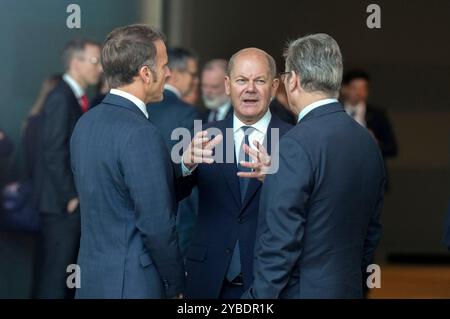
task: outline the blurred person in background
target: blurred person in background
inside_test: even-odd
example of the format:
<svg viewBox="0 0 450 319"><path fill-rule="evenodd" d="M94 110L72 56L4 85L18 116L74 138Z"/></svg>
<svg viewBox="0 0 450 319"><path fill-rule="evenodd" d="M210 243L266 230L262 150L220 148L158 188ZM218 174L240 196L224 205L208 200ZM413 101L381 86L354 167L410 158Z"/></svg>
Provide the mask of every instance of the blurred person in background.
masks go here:
<svg viewBox="0 0 450 319"><path fill-rule="evenodd" d="M376 107L369 103L370 89L370 76L364 70L351 70L343 76L341 95L341 99L347 113L357 121L362 126L368 129L370 133L374 136L382 153L384 160L396 157L398 153L398 148L396 138L390 121L384 109ZM389 190L389 176L387 173L386 190Z"/></svg>
<svg viewBox="0 0 450 319"><path fill-rule="evenodd" d="M222 59L214 59L207 62L204 67L202 72L201 81L202 100L205 106L208 110L204 115L203 120L204 122L208 123L216 121L220 121L224 119L229 115L233 113L233 110L229 96L226 93L225 80L227 69L227 61Z"/></svg>
<svg viewBox="0 0 450 319"><path fill-rule="evenodd" d="M49 93L59 84L62 79L62 75L56 74L46 79L42 84L40 90L24 124L22 130L22 141L21 146L15 156L15 160L11 166L7 181L8 185L5 188L4 198L9 201L8 205L9 209L15 215L9 214L9 217L17 217L21 219L7 219L3 221L6 223L14 223L14 229L31 230L29 229L37 230L39 217L36 208L32 206L36 195L32 188L36 166L39 156L39 142L41 137L43 116L42 112L45 101Z"/></svg>
<svg viewBox="0 0 450 319"><path fill-rule="evenodd" d="M98 83L102 69L100 63L100 45L94 41L83 39L75 39L68 42L64 48L62 57L65 71L62 81L49 93L42 110L43 117L38 159L34 176L34 188L37 192L35 198L36 204L41 214L42 227L38 245L37 264L33 294L34 298L73 298L75 292L67 288L66 282L67 274L66 270L68 265L76 263L79 245L80 231L79 201L74 182L70 164L70 139L74 126L83 113L88 110L89 102L86 93L87 87Z"/></svg>
<svg viewBox="0 0 450 319"><path fill-rule="evenodd" d="M21 173L21 179L25 178L31 180L33 179L39 154L39 145L38 141L40 141L42 131L43 113L43 108L48 95L51 91L59 85L62 80L62 75L56 74L49 77L43 82L37 97L24 124L23 131L23 158L19 160L23 162Z"/></svg>
<svg viewBox="0 0 450 319"><path fill-rule="evenodd" d="M182 95L182 100L187 103L197 108L198 107L199 97L199 81L198 77L197 77L193 86L193 88L187 95L183 96Z"/></svg>

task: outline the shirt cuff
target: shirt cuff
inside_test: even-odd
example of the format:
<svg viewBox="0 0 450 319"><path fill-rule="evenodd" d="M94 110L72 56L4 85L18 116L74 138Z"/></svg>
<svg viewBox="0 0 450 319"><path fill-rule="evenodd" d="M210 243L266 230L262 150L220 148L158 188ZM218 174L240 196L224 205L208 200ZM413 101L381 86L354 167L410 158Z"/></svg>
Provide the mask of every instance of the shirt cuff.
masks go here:
<svg viewBox="0 0 450 319"><path fill-rule="evenodd" d="M196 169L197 165L197 164L191 169L187 168L182 160L181 164L182 172L182 176L185 177L191 175L194 170Z"/></svg>

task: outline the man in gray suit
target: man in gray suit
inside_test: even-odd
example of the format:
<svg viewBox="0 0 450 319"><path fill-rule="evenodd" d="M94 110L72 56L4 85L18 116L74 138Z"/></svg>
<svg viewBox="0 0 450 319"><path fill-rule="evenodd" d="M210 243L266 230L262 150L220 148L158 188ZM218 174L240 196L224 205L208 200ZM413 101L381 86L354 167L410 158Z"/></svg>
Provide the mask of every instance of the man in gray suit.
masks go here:
<svg viewBox="0 0 450 319"><path fill-rule="evenodd" d="M385 175L382 156L376 142L369 132L346 114L343 107L336 99L339 91L342 75L342 59L339 47L335 40L326 34L316 34L294 40L288 47L286 53L286 72L281 76L287 92L289 104L298 116L298 124L282 137L279 149L279 169L277 173L266 177L262 191L255 248L254 275L253 285L244 296L255 298L362 298L362 279L380 238L381 226L379 222L379 215L383 200Z"/></svg>
<svg viewBox="0 0 450 319"><path fill-rule="evenodd" d="M165 80L171 75L167 65L167 55L163 34L145 25L132 25L116 29L107 36L102 52L102 65L111 91L98 106L83 116L77 124L71 140L71 151L72 167L80 199L81 215L81 239L78 263L81 269L81 286L77 291L76 298L166 298L181 297L184 283L184 268L178 245L175 227L175 215L177 208L174 185L174 174L169 155L163 139L154 125L148 119L146 103L161 100Z"/></svg>

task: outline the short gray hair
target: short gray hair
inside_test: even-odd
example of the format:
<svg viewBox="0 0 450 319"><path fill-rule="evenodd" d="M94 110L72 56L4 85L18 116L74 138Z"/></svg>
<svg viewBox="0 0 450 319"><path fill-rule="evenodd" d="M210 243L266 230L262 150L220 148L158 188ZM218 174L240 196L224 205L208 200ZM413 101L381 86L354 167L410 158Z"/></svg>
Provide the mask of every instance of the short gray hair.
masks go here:
<svg viewBox="0 0 450 319"><path fill-rule="evenodd" d="M286 71L294 71L300 78L301 86L305 91L310 92L320 91L330 96L337 97L341 85L343 68L342 56L338 44L332 37L327 34L314 34L296 39L288 44L284 56L286 59Z"/></svg>

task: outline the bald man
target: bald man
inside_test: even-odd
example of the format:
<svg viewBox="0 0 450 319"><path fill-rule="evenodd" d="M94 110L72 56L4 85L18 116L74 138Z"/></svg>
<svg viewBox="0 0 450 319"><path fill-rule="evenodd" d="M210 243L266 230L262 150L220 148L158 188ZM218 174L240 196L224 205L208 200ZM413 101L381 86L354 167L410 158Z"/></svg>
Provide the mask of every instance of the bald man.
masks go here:
<svg viewBox="0 0 450 319"><path fill-rule="evenodd" d="M278 84L274 59L264 51L254 48L249 48L240 51L233 55L229 62L225 82L226 93L232 101L233 114L221 121L211 123L206 126L206 130L197 134L189 147L183 155L182 169L184 177L181 182L181 189L188 190L197 185L199 194L199 208L197 224L193 236L192 244L188 250L186 265L187 271L186 298L239 298L250 285L253 279L252 275L253 253L261 184L260 180L239 177L242 173L249 174L247 169L238 163L249 160L243 155L244 144L251 146L253 151L265 151L260 144L268 141L267 151L269 155L277 141L272 141L271 134L277 134L271 129L276 129L280 137L291 128L286 124L269 112L269 104L277 89ZM212 160L212 150L218 151L221 147L224 155L222 162ZM207 132L216 136L213 140L209 140L206 136ZM213 126L222 133L212 132ZM226 134L227 128L230 134Z"/></svg>

